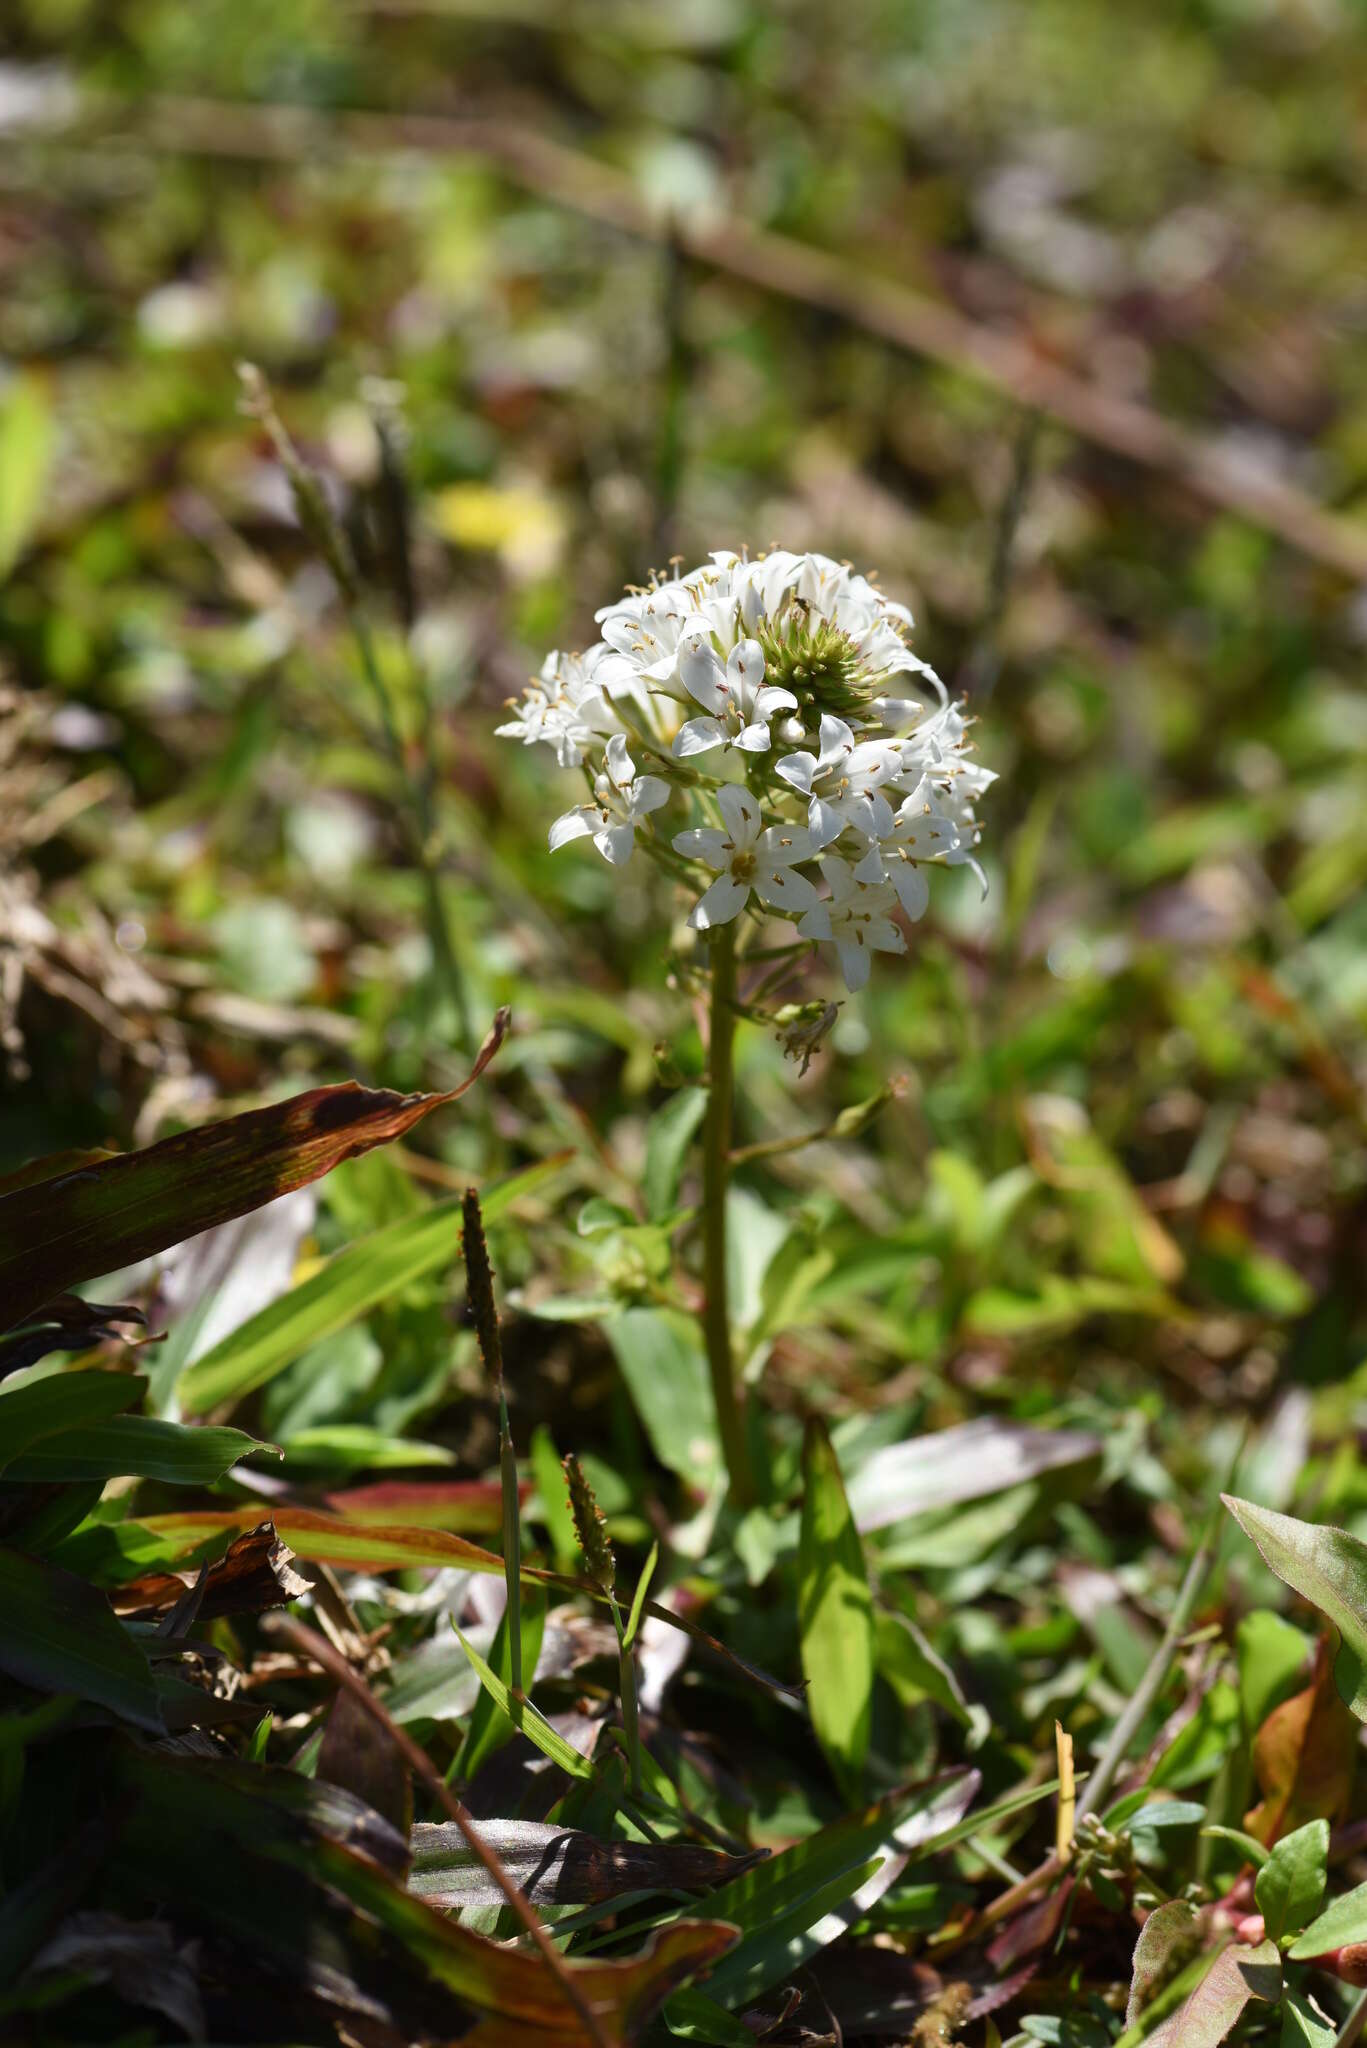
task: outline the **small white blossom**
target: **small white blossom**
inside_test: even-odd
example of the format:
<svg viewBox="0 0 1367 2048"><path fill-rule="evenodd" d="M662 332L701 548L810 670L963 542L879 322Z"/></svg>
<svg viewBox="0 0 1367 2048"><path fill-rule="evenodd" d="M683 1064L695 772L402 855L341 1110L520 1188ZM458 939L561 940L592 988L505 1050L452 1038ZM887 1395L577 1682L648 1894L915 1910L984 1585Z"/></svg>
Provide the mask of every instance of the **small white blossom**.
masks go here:
<svg viewBox="0 0 1367 2048"><path fill-rule="evenodd" d="M848 825L868 839L880 838L892 829L893 809L879 787L900 772L903 760L898 749L886 740L857 741L848 723L826 714L820 724L820 756L804 750L785 756L775 764L775 774L809 799L808 827L817 845L832 843Z"/></svg>
<svg viewBox="0 0 1367 2048"><path fill-rule="evenodd" d="M511 700L517 716L495 729L497 736L519 739L526 745L543 742L553 747L561 767L579 767L585 750L612 728L612 718L595 673L604 650L596 647L588 656L552 652L543 664L539 677L529 684L521 699Z"/></svg>
<svg viewBox="0 0 1367 2048"><path fill-rule="evenodd" d="M936 808L929 782L924 782L900 804L889 833L882 835L856 873L876 873L892 885L904 913L914 922L922 916L929 901L929 886L921 864L936 862L948 865L975 864L956 823Z"/></svg>
<svg viewBox="0 0 1367 2048"><path fill-rule="evenodd" d="M771 748L770 721L779 710L797 710L797 698L788 690L764 683L765 668L763 652L754 639L741 639L732 647L724 669L706 628L694 627L680 646L677 671L689 693L713 715L686 721L675 738L672 751L681 758L732 745L748 752L765 752Z"/></svg>
<svg viewBox="0 0 1367 2048"><path fill-rule="evenodd" d="M753 890L764 903L792 915L818 905L814 884L793 870L816 853L809 834L799 827L762 827L763 812L751 793L731 783L720 788L717 797L726 828L698 828L675 835L674 849L689 858L698 858L721 872L694 907L687 922L695 929L704 930L732 920L746 905Z"/></svg>
<svg viewBox="0 0 1367 2048"><path fill-rule="evenodd" d="M797 924L801 937L834 941L847 988L852 992L868 983L872 952L902 953L906 950L904 935L891 920L899 904L893 886L881 878L876 848L855 868L829 853L821 859L821 870L832 891L829 900L817 903Z"/></svg>
<svg viewBox="0 0 1367 2048"><path fill-rule="evenodd" d="M552 851L577 838L589 836L602 856L613 865L625 862L633 851L636 831L643 818L669 801L668 783L652 775L639 776L626 750L626 738L619 733L612 736L607 743L604 769L595 780L595 802L573 808L557 819L550 829L549 844Z"/></svg>

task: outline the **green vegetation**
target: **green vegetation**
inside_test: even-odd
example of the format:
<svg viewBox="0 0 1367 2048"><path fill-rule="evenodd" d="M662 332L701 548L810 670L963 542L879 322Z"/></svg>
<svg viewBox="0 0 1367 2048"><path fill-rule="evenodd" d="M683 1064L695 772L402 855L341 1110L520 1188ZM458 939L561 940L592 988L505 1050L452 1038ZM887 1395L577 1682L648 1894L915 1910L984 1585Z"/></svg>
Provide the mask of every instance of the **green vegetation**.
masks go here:
<svg viewBox="0 0 1367 2048"><path fill-rule="evenodd" d="M1367 714L1367 393L1362 345L1361 16L1344 0L1084 5L445 0L16 0L0 60L0 2040L41 2043L733 2043L1335 2048L1367 2027L1367 1460ZM850 560L916 618L907 644L969 708L981 844L972 841L952 709L912 815L899 762L823 762L822 715L868 734L894 693L853 626L776 570L691 652L696 681L621 699L569 763L495 733L595 660L596 611L725 549L775 563L779 547ZM893 790L882 877L855 879L862 800ZM766 881L756 833L796 832Z"/></svg>

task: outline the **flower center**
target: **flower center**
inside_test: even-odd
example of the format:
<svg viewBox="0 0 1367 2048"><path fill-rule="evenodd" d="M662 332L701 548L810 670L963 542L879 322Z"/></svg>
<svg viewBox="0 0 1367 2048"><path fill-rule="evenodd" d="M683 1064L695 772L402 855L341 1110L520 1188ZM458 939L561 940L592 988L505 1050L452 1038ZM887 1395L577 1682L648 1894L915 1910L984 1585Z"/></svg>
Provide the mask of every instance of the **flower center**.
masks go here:
<svg viewBox="0 0 1367 2048"><path fill-rule="evenodd" d="M756 871L756 858L754 852L747 848L740 848L733 852L730 863L730 872L735 881L745 883L752 881Z"/></svg>
<svg viewBox="0 0 1367 2048"><path fill-rule="evenodd" d="M796 606L759 625L755 633L765 657L765 680L790 690L798 698L799 714L807 725L817 723L823 713L841 716L862 710L873 693L870 682L861 676L859 651L846 633L827 620Z"/></svg>

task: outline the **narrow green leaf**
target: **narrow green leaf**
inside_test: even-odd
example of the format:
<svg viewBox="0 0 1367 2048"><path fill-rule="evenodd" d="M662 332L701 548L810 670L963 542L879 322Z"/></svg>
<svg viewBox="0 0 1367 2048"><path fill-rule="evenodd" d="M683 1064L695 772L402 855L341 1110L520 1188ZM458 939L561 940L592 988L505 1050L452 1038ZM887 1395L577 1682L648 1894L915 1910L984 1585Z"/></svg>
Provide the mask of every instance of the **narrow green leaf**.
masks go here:
<svg viewBox="0 0 1367 2048"><path fill-rule="evenodd" d="M1255 1881L1255 1901L1264 1918L1266 1936L1277 1943L1302 1929L1317 1913L1326 1890L1329 1826L1327 1819L1318 1818L1282 1837L1275 1845Z"/></svg>
<svg viewBox="0 0 1367 2048"><path fill-rule="evenodd" d="M147 1390L147 1378L107 1371L55 1372L27 1384L0 1387L0 1471L41 1440L83 1425L97 1424L122 1413L137 1403Z"/></svg>
<svg viewBox="0 0 1367 2048"><path fill-rule="evenodd" d="M124 1476L149 1478L172 1484L211 1485L236 1463L256 1451L274 1448L232 1428L192 1428L142 1416L116 1415L101 1423L46 1437L9 1465L7 1477L14 1482L35 1483L108 1479Z"/></svg>
<svg viewBox="0 0 1367 2048"><path fill-rule="evenodd" d="M0 581L7 577L28 542L43 503L44 486L56 444L56 427L46 385L35 373L13 377L0 400Z"/></svg>
<svg viewBox="0 0 1367 2048"><path fill-rule="evenodd" d="M957 1835L987 1824L990 1816L966 1818L981 1781L976 1770L946 1774L884 1800L862 1812L847 1815L740 1876L698 1903L708 1919L730 1922L741 1930L741 1941L707 1981L708 1996L733 2009L793 1974L813 1955L840 1937L895 1880L910 1856L924 1857L949 1844Z"/></svg>
<svg viewBox="0 0 1367 2048"><path fill-rule="evenodd" d="M1367 1720L1367 1545L1344 1530L1307 1523L1225 1494L1224 1503L1246 1535L1253 1541L1271 1571L1326 1616L1340 1633L1340 1647L1334 1663L1334 1682L1340 1696L1358 1718Z"/></svg>
<svg viewBox="0 0 1367 2048"><path fill-rule="evenodd" d="M636 1586L623 1639L623 1650L630 1650L635 1641L649 1588L658 1561L659 1549L658 1542L654 1542L651 1548Z"/></svg>
<svg viewBox="0 0 1367 2048"><path fill-rule="evenodd" d="M144 1654L113 1613L104 1597L84 1580L24 1554L0 1546L0 1670L39 1692L72 1695L103 1707L138 1726L165 1733L156 1687Z"/></svg>
<svg viewBox="0 0 1367 2048"><path fill-rule="evenodd" d="M1340 2037L1337 2025L1325 2016L1308 1994L1289 1990L1284 2001L1280 2048L1334 2048Z"/></svg>
<svg viewBox="0 0 1367 2048"><path fill-rule="evenodd" d="M488 1665L453 1622L453 1627L482 1685L515 1728L570 1776L590 1780L593 1774L589 1760L573 1748L549 1724L529 1700L515 1700L505 1682Z"/></svg>
<svg viewBox="0 0 1367 2048"><path fill-rule="evenodd" d="M449 1776L467 1784L487 1759L515 1734L515 1727L506 1710L487 1686L482 1684L466 1732ZM546 1614L545 1598L536 1588L526 1588L522 1594L520 1624L523 1673L534 1674L541 1648ZM512 1659L509 1635L509 1614L506 1608L496 1630L490 1651L489 1668L511 1698Z"/></svg>
<svg viewBox="0 0 1367 2048"><path fill-rule="evenodd" d="M814 1419L808 1423L803 1453L804 1492L799 1549L799 1614L802 1660L813 1727L843 1789L851 1796L860 1783L869 1745L875 1665L875 1623L863 1553L833 1448L823 1426Z"/></svg>
<svg viewBox="0 0 1367 2048"><path fill-rule="evenodd" d="M646 1134L646 1154L642 1184L648 1214L653 1221L663 1217L674 1207L689 1147L706 1111L707 1094L700 1086L679 1089L650 1119Z"/></svg>
<svg viewBox="0 0 1367 2048"><path fill-rule="evenodd" d="M339 1251L305 1281L258 1312L188 1367L179 1384L179 1398L183 1411L193 1415L238 1399L273 1378L311 1345L340 1331L429 1272L450 1263L459 1252L461 1201L454 1197L410 1217L404 1217Z"/></svg>

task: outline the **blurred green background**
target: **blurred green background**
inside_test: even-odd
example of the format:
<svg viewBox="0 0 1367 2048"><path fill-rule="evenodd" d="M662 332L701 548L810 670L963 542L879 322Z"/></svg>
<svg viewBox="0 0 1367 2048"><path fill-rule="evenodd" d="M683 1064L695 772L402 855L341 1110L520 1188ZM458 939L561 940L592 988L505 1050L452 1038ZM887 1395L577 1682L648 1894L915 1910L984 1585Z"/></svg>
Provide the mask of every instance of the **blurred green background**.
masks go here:
<svg viewBox="0 0 1367 2048"><path fill-rule="evenodd" d="M438 1188L556 1161L500 1227L496 1255L530 1320L520 1341L585 1413L609 1384L601 1310L657 1298L669 1257L631 1223L650 1119L701 1062L676 902L659 878L544 845L574 786L542 753L493 740L502 705L554 646L585 646L596 607L673 555L776 540L853 559L915 610L918 651L976 699L980 754L1002 777L983 807L990 896L947 874L905 960L883 961L804 1078L760 1032L742 1034L740 1142L798 1134L904 1074L908 1085L858 1142L814 1146L744 1177L744 1322L776 1409L886 1398L923 1423L993 1406L1126 1423L1132 1506L1156 1514L1225 1440L1173 1426L1184 1410L1276 1413L1290 1450L1281 1504L1305 1461L1324 1511L1367 1509L1367 1480L1346 1451L1362 1360L1367 979L1367 597L1335 561L1060 426L951 360L931 362L867 330L883 282L910 288L1176 427L1255 500L1270 476L1367 533L1367 111L1362 14L1340 0L997 4L440 4L440 0L11 0L0 72L0 736L0 1165L65 1146L148 1141L188 1121L344 1073L407 1089L450 1082L500 1001L517 1027L477 1108L423 1131L423 1152L347 1168L322 1191L324 1250ZM237 360L259 363L362 557L378 654L437 798L431 854L455 938L467 1020L431 974L422 892L346 625L259 427L238 411ZM732 221L827 251L845 267L843 315L717 269L690 240ZM375 1409L379 1353L352 1360L325 1412L406 1427L439 1405L450 1356L435 1302L407 1379L384 1332L395 1400ZM507 162L522 135L575 151L579 170L529 191ZM588 217L588 188L639 209L646 234Z"/></svg>

